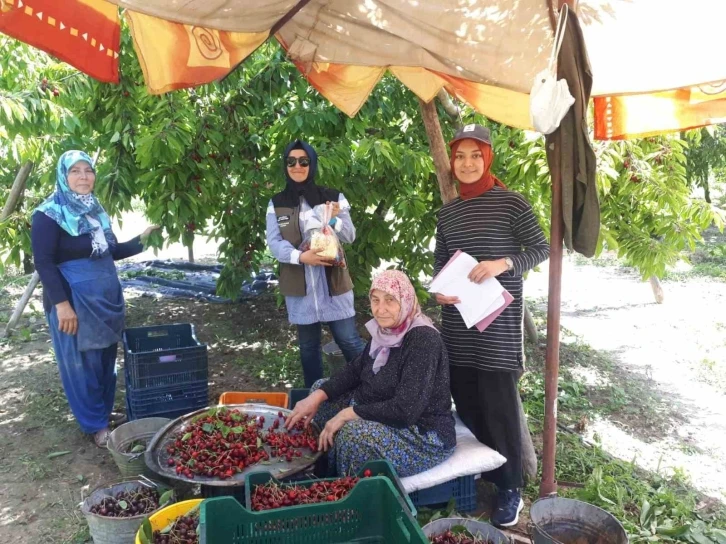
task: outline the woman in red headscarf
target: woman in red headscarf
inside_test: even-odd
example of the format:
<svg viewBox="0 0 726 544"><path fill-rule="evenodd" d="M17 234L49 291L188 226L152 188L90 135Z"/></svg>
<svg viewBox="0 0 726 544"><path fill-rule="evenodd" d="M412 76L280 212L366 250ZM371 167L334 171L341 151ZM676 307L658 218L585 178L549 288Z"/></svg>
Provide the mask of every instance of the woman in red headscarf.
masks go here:
<svg viewBox="0 0 726 544"><path fill-rule="evenodd" d="M482 476L493 482L499 490L497 505L491 521L498 526L515 526L523 505L520 490L523 485L517 380L523 365L522 332L522 274L548 258L549 247L530 205L520 194L508 190L491 172L494 157L489 130L481 125L467 125L461 129L450 143L452 172L458 182L459 196L440 209L437 227L434 274L438 273L459 249L473 257L480 263L470 272L469 279L477 284L494 276L515 299L482 333L475 327L467 328L457 308L458 298L436 294L436 301L442 305L442 334L449 356L452 394L459 416L481 442L493 448L508 459L504 466Z"/></svg>

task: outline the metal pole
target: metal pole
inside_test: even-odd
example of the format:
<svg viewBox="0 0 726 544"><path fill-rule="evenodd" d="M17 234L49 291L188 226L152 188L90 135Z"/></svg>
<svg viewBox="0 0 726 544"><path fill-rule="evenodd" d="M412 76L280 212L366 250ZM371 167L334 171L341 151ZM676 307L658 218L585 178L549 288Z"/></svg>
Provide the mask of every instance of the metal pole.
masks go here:
<svg viewBox="0 0 726 544"><path fill-rule="evenodd" d="M561 300L561 286L564 226L563 221L561 163L560 148L562 144L561 133L559 129L554 133L552 140L553 150L553 161L549 164L552 184L551 227L550 245L546 356L545 371L545 415L543 435L542 479L540 486L540 497L556 493L557 485L555 477L558 386L560 335ZM573 12L577 4L577 0L557 0L558 10L566 3ZM556 19L552 8L553 0L547 0L550 11L550 19L554 32L556 28Z"/></svg>
<svg viewBox="0 0 726 544"><path fill-rule="evenodd" d="M562 258L563 254L563 213L561 191L561 173L560 156L557 151L561 143L561 137L559 129L554 136L554 148L553 161L550 165L552 181L551 230L549 266L549 276L546 359L545 370L545 415L543 437L542 479L540 487L540 496L545 496L557 491L555 476L558 382L559 364L561 292Z"/></svg>

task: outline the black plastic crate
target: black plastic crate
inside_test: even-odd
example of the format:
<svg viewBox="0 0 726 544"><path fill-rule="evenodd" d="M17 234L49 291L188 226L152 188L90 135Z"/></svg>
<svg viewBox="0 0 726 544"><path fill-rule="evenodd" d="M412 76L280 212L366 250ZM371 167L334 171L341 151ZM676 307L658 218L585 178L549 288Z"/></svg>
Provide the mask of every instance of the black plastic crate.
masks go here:
<svg viewBox="0 0 726 544"><path fill-rule="evenodd" d="M448 503L453 497L456 503L456 511L463 513L467 513L476 510L477 503L476 484L474 475L470 475L457 478L432 487L416 491L409 494L410 499L416 507L431 507Z"/></svg>
<svg viewBox="0 0 726 544"><path fill-rule="evenodd" d="M175 386L192 382L207 381L208 375L208 363L207 346L198 341L192 323L156 326L125 329L123 336L125 375L127 387L139 390L150 388Z"/></svg>
<svg viewBox="0 0 726 544"><path fill-rule="evenodd" d="M128 419L133 420L148 417L162 417L175 418L208 406L208 385L206 380L199 382L195 382L169 387L148 388L141 390L135 390L127 386L126 395L126 400Z"/></svg>

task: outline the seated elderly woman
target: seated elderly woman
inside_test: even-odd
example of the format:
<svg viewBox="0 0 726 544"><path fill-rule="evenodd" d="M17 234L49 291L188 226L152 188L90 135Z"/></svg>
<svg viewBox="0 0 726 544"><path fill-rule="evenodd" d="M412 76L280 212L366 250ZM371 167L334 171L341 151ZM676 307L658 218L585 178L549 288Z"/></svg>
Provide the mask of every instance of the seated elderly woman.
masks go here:
<svg viewBox="0 0 726 544"><path fill-rule="evenodd" d="M405 274L393 270L384 272L374 279L370 292L370 304L374 318L366 326L372 338L362 353L332 378L315 382L309 396L298 402L287 422L288 429L303 419L308 424L312 419L323 428L319 438L319 446L324 451L329 451L329 460L340 475L356 473L367 460L386 458L403 478L432 468L452 455L456 441L451 405L448 358L440 334L421 310L413 286Z"/></svg>

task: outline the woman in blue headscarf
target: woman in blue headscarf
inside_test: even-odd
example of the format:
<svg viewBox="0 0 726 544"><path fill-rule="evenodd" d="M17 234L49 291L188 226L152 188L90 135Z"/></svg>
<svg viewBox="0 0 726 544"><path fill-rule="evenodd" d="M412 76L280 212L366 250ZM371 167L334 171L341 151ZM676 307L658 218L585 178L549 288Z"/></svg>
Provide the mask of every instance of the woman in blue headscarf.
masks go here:
<svg viewBox="0 0 726 544"><path fill-rule="evenodd" d="M31 235L35 266L43 285L43 301L60 376L70 407L83 432L93 435L98 447L104 447L107 441L115 393L117 344L124 328L124 300L114 261L135 255L144 250L142 242L157 226L148 227L142 235L124 243L118 243L112 231L110 218L94 194L96 174L92 159L83 151L68 151L61 156L57 165L55 191L34 211ZM120 420L119 414L113 414L113 418Z"/></svg>

